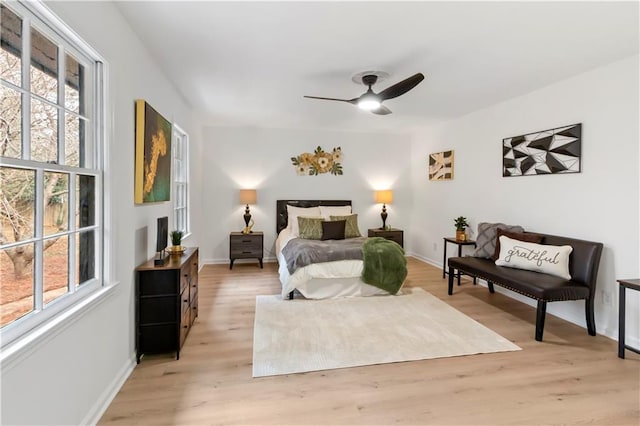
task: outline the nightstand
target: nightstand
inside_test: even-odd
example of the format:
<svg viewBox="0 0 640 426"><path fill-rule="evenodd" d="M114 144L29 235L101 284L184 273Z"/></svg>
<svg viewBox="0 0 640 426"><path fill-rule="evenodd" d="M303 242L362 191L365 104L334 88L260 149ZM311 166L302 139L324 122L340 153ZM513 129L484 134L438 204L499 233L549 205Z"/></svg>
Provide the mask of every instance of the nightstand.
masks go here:
<svg viewBox="0 0 640 426"><path fill-rule="evenodd" d="M234 261L237 259L254 258L258 259L260 264L261 269L263 266L263 232L254 232L247 234L240 232L230 232L230 269L232 269Z"/></svg>
<svg viewBox="0 0 640 426"><path fill-rule="evenodd" d="M473 240L458 240L455 238L448 237L444 237L443 264L443 279L449 272L446 271L447 259L447 243L457 244L458 248L458 257L462 257L462 247L471 245L475 248L477 243ZM460 285L460 279L461 273L459 270L456 275L457 277L457 284ZM476 277L474 275L473 280L473 284L475 285L477 281Z"/></svg>
<svg viewBox="0 0 640 426"><path fill-rule="evenodd" d="M397 243L403 248L403 230L399 229L392 228L387 230L375 228L373 229L368 229L368 237L381 237L393 241Z"/></svg>

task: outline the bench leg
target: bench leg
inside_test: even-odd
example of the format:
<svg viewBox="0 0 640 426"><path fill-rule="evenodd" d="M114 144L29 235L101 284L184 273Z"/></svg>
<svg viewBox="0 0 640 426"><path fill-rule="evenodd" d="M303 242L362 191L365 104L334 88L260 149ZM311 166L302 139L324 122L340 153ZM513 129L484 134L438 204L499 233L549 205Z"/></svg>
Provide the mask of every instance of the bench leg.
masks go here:
<svg viewBox="0 0 640 426"><path fill-rule="evenodd" d="M592 336L596 336L596 330L594 314L594 298L590 297L585 300L586 322L587 324L588 334Z"/></svg>
<svg viewBox="0 0 640 426"><path fill-rule="evenodd" d="M547 302L543 300L538 300L537 305L536 327L535 334L535 341L542 341L544 327L546 310L546 306Z"/></svg>
<svg viewBox="0 0 640 426"><path fill-rule="evenodd" d="M453 289L454 273L455 269L453 267L449 267L448 282L448 295L452 295L453 293Z"/></svg>
<svg viewBox="0 0 640 426"><path fill-rule="evenodd" d="M493 282L489 281L487 281L488 288L490 292L491 293L495 293Z"/></svg>

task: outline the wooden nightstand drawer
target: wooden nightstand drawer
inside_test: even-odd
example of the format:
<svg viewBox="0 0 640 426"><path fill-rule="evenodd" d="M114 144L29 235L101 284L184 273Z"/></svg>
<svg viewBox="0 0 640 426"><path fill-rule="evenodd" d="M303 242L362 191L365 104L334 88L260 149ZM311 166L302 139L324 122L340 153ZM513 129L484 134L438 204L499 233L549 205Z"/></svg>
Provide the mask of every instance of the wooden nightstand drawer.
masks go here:
<svg viewBox="0 0 640 426"><path fill-rule="evenodd" d="M397 243L403 248L403 230L393 228L389 230L373 229L368 229L368 237L381 237L393 241Z"/></svg>
<svg viewBox="0 0 640 426"><path fill-rule="evenodd" d="M240 232L232 232L230 235L230 246L229 250L230 254L230 270L233 266L233 262L237 259L255 258L259 260L261 269L262 268L263 250L263 232L255 232L248 234L244 234Z"/></svg>

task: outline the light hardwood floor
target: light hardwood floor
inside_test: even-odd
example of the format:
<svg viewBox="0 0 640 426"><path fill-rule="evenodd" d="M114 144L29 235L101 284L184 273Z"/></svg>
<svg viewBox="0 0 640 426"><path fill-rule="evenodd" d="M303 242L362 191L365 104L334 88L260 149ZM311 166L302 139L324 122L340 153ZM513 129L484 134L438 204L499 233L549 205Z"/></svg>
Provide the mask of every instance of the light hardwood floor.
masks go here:
<svg viewBox="0 0 640 426"><path fill-rule="evenodd" d="M388 364L252 379L252 349L255 295L280 293L275 263L266 264L262 271L255 263L238 263L231 272L226 265L206 265L201 271L199 297L200 313L177 362L171 354L143 357L100 421L102 425L216 424L273 425L362 424L371 425L410 424L485 425L508 424L532 425L553 424L636 425L640 422L640 356L628 351L626 360L618 359L616 342L602 336L590 337L585 329L548 314L543 342L534 341L535 309L497 293L491 295L485 287L472 285L467 279L448 297L441 270L410 257L407 285L421 287L520 346L520 351Z"/></svg>

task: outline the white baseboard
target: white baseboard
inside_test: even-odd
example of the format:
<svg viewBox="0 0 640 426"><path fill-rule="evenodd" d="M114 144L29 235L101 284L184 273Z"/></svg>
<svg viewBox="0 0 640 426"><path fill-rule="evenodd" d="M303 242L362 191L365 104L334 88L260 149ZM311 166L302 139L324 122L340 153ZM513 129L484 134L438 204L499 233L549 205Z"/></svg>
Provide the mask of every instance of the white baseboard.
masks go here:
<svg viewBox="0 0 640 426"><path fill-rule="evenodd" d="M88 412L83 420L80 424L85 425L96 425L99 421L128 378L131 374L136 365L135 354L125 363L118 374L114 378L107 388L103 392L95 403Z"/></svg>

